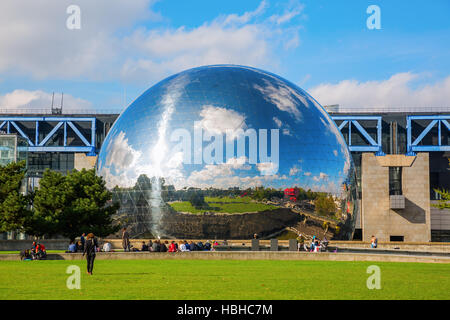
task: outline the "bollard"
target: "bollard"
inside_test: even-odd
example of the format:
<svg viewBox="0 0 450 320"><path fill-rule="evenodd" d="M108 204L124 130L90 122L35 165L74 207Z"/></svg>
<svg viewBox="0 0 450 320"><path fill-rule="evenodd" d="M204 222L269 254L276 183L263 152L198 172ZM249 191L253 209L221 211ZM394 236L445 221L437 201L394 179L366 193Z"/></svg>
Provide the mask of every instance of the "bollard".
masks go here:
<svg viewBox="0 0 450 320"><path fill-rule="evenodd" d="M289 251L297 251L297 240L295 239L289 239Z"/></svg>
<svg viewBox="0 0 450 320"><path fill-rule="evenodd" d="M270 251L278 251L278 239L271 239L270 246Z"/></svg>
<svg viewBox="0 0 450 320"><path fill-rule="evenodd" d="M251 250L254 251L258 251L260 250L259 243L259 239L252 239L251 246Z"/></svg>

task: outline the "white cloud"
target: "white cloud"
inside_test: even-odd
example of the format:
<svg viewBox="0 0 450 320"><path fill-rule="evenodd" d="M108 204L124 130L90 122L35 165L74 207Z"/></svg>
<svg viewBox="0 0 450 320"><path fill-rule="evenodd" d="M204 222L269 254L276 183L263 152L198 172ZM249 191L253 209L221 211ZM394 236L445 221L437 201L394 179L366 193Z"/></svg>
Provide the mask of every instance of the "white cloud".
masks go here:
<svg viewBox="0 0 450 320"><path fill-rule="evenodd" d="M274 175L278 170L278 164L274 162L264 162L262 163L257 163L256 166L263 176L270 175Z"/></svg>
<svg viewBox="0 0 450 320"><path fill-rule="evenodd" d="M250 170L251 166L246 163L246 157L241 157L239 158L231 158L224 164L205 165L205 167L198 171L193 171L186 180L179 180L175 186L179 188L186 186L191 186L203 188L214 186L219 188L259 186L268 184L267 182L287 179L286 176L271 175L253 176L245 176L245 177L235 174L237 170Z"/></svg>
<svg viewBox="0 0 450 320"><path fill-rule="evenodd" d="M350 158L351 159L349 155L346 158L345 163L344 161L343 174L346 176L348 174L351 167L351 162Z"/></svg>
<svg viewBox="0 0 450 320"><path fill-rule="evenodd" d="M272 82L270 82L264 79L264 86L254 85L255 89L261 92L264 98L269 102L276 106L279 110L287 112L293 116L296 121L301 121L302 115L298 107L298 100L302 103L307 107L309 107L309 104L305 97L298 93L290 87L286 85L276 78L274 78L276 85L275 87Z"/></svg>
<svg viewBox="0 0 450 320"><path fill-rule="evenodd" d="M277 117L273 117L274 122L275 122L279 129L280 127L281 129L282 124L283 124L281 120L280 121Z"/></svg>
<svg viewBox="0 0 450 320"><path fill-rule="evenodd" d="M215 179L211 182L215 187L224 188L237 187L244 188L262 186L270 186L272 182L277 182L280 180L286 180L287 178L284 174L283 176L273 175L268 175L266 176L248 176L244 177L236 176L223 176ZM204 185L200 187L208 187L212 185Z"/></svg>
<svg viewBox="0 0 450 320"><path fill-rule="evenodd" d="M318 176L313 176L313 180L318 182L322 180L327 180L329 176L326 174L322 172L320 172Z"/></svg>
<svg viewBox="0 0 450 320"><path fill-rule="evenodd" d="M0 73L22 75L42 79L47 78L104 80L118 79L129 82L154 81L184 69L202 65L228 63L248 65L264 68L276 66L278 62L275 52L281 48L288 49L299 46L298 30L276 24L285 18L275 21L262 17L268 5L266 1L262 1L255 10L246 12L240 15L236 14L223 15L209 21L203 21L199 26L171 28L157 23L165 18L153 11L152 7L156 0L96 0L79 0L75 2L81 9L81 30L69 30L66 26L67 15L66 10L74 1L64 0L19 1L13 0L1 0L0 5L0 22L9 27L0 29ZM145 20L146 27L135 27Z"/></svg>
<svg viewBox="0 0 450 320"><path fill-rule="evenodd" d="M307 176L311 176L311 172L305 172L304 175Z"/></svg>
<svg viewBox="0 0 450 320"><path fill-rule="evenodd" d="M413 88L414 81L419 80L422 76L410 72L393 74L388 80L360 82L355 80L344 80L336 84L321 84L315 87L310 90L311 95L317 99L322 105L338 104L343 107L356 108L362 110L366 107L381 107L386 108L393 107L407 110L413 107L441 107L450 109L450 76L433 84L424 85Z"/></svg>
<svg viewBox="0 0 450 320"><path fill-rule="evenodd" d="M270 21L274 22L278 25L291 21L294 17L298 16L303 10L305 6L297 2L294 3L293 3L287 8L285 10L282 14L277 14L273 15L270 17Z"/></svg>
<svg viewBox="0 0 450 320"><path fill-rule="evenodd" d="M106 165L111 166L114 164L116 171L126 170L133 167L141 155L141 153L131 147L128 143L128 138L125 138L125 134L122 130L113 141L107 146L107 150Z"/></svg>
<svg viewBox="0 0 450 320"><path fill-rule="evenodd" d="M130 56L138 56L127 59L121 70L122 76L126 80L145 79L155 75L159 77L193 67L204 65L220 64L224 63L257 66L267 66L271 64L271 54L270 31L263 25L250 24L242 25L226 25L213 21L192 29L182 27L175 29L154 29L150 30L140 29L124 40L125 46L129 48Z"/></svg>
<svg viewBox="0 0 450 320"><path fill-rule="evenodd" d="M218 177L225 176L230 176L234 175L234 170L248 170L252 168L245 164L247 160L245 156L238 158L232 158L228 159L226 163L222 164L214 164L206 165L202 170L198 171L193 171L190 175L188 179L189 183L199 184L197 182L204 181L213 180Z"/></svg>
<svg viewBox="0 0 450 320"><path fill-rule="evenodd" d="M40 78L54 77L63 78L86 76L95 79L102 76L106 78L116 73L114 69L119 55L123 50L120 38L116 38L116 33L121 30L125 30L138 21L145 19L157 20L158 16L149 9L153 0L99 0L95 1L85 0L75 1L81 10L81 30L69 30L66 26L66 21L69 16L66 12L67 7L74 1L64 0L55 1L51 0L29 1L3 0L0 3L0 20L5 27L0 29L0 72L10 72Z"/></svg>
<svg viewBox="0 0 450 320"><path fill-rule="evenodd" d="M243 156L242 156L238 158L234 157L227 160L226 165L232 168L233 169L248 170L252 169L250 165L245 165L246 161L247 163L248 161L247 157Z"/></svg>
<svg viewBox="0 0 450 320"><path fill-rule="evenodd" d="M246 12L243 15L231 14L225 17L223 23L224 25L231 24L236 24L234 23L242 24L247 23L252 19L262 14L268 6L268 3L264 0L259 4L259 5L254 11Z"/></svg>
<svg viewBox="0 0 450 320"><path fill-rule="evenodd" d="M179 168L182 166L183 162L183 152L176 152L169 160L167 163L167 167L170 168Z"/></svg>
<svg viewBox="0 0 450 320"><path fill-rule="evenodd" d="M282 134L285 135L291 136L293 134L291 134L289 125L283 124L283 122L279 119L277 117L273 117L273 119L278 128L281 128L283 125L284 127L282 130Z"/></svg>
<svg viewBox="0 0 450 320"><path fill-rule="evenodd" d="M296 175L297 173L301 171L301 169L296 166L294 166L290 169L289 174L291 176Z"/></svg>
<svg viewBox="0 0 450 320"><path fill-rule="evenodd" d="M13 91L0 96L0 107L13 113L15 109L21 110L26 109L41 109L50 110L52 103L52 94L39 90L32 91L17 89ZM84 99L76 98L69 94L64 94L63 101L63 110L84 110L93 108L92 103ZM61 106L61 93L55 93L54 104L55 108Z"/></svg>
<svg viewBox="0 0 450 320"><path fill-rule="evenodd" d="M326 184L322 183L318 186L319 185L314 185L312 189L313 191L317 191L329 193L332 195L337 196L341 193L339 189L334 182L330 181Z"/></svg>
<svg viewBox="0 0 450 320"><path fill-rule="evenodd" d="M222 135L227 133L228 130L231 133L227 135L227 139L232 140L236 138L239 132L237 131L240 129L244 130L246 128L245 117L244 115L240 113L233 110L224 108L209 105L203 106L200 113L201 119L198 124L203 130L212 134L218 134Z"/></svg>
<svg viewBox="0 0 450 320"><path fill-rule="evenodd" d="M100 174L104 179L107 188L110 189L114 188L116 186L123 187L125 188L134 186L137 177L130 177L132 178L127 177L126 172L122 172L119 174L112 174L111 169L108 167L102 167Z"/></svg>

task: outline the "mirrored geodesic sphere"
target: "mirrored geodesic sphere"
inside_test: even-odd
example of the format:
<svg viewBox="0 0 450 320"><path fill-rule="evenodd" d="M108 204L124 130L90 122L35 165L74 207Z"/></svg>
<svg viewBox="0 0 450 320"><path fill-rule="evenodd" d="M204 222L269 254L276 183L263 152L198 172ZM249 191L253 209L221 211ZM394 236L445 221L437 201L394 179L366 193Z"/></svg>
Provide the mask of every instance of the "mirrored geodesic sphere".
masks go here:
<svg viewBox="0 0 450 320"><path fill-rule="evenodd" d="M248 67L229 65L217 65L191 69L172 76L151 87L131 104L118 118L105 139L97 160L97 173L104 177L108 187L114 192L113 200L121 203L119 219L129 226L134 236L165 236L189 238L247 238L256 233L260 236L266 236L299 223L302 212L342 219L341 237L348 237L352 234L355 217L358 210L355 173L350 154L341 134L324 109L307 93L295 85L271 73Z"/></svg>

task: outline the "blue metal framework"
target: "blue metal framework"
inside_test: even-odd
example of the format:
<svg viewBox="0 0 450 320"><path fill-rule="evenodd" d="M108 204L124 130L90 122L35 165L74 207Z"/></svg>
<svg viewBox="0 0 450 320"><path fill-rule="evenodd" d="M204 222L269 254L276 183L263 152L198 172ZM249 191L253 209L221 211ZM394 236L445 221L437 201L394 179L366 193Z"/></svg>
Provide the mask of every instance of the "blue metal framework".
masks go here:
<svg viewBox="0 0 450 320"><path fill-rule="evenodd" d="M407 116L407 155L415 155L415 152L426 151L450 151L450 146L448 143L443 145L442 142L442 125L444 125L443 131L446 127L450 132L450 115L441 115L419 116L413 116ZM431 120L427 126L413 142L412 140L412 120ZM438 145L418 145L423 139L430 131L436 124L438 129L438 138L437 136Z"/></svg>
<svg viewBox="0 0 450 320"><path fill-rule="evenodd" d="M338 126L340 132L348 123L348 139L347 144L350 151L367 152L375 152L376 156L381 156L385 155L382 151L382 116L352 116L330 116L335 121L342 121ZM362 120L367 121L377 121L377 134L376 141L373 139L358 121ZM367 141L369 145L356 145L352 144L351 134L352 132L352 124L356 129Z"/></svg>
<svg viewBox="0 0 450 320"><path fill-rule="evenodd" d="M32 152L84 152L89 154L87 155L96 155L95 141L96 123L96 117L0 117L0 130L6 126L6 133L10 133L13 128L24 138L27 140L28 144L27 151ZM85 144L81 146L67 146L67 129L68 125L72 129L77 137ZM44 139L39 142L39 124L43 122L57 122L57 123L50 132L45 135ZM47 146L46 144L55 134L62 126L64 131L63 145L51 146ZM17 123L21 122L35 122L35 138L31 139L20 127ZM75 125L76 122L90 122L91 141L88 141L85 136L81 133Z"/></svg>

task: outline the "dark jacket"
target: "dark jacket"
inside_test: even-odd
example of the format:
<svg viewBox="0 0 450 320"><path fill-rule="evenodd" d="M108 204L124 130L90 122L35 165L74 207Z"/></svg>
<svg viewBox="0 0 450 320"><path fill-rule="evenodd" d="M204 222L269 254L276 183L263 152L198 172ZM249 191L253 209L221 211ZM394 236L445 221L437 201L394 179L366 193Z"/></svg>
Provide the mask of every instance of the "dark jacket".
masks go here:
<svg viewBox="0 0 450 320"><path fill-rule="evenodd" d="M84 250L83 255L95 255L96 253L96 249L98 246L97 240L95 237L94 239L90 239L85 242Z"/></svg>

